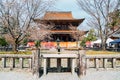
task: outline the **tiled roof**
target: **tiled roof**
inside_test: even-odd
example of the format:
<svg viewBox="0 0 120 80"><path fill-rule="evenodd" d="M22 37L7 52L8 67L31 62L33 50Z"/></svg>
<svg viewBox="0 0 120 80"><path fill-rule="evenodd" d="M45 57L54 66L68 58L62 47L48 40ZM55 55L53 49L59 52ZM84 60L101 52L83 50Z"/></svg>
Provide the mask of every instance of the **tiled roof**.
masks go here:
<svg viewBox="0 0 120 80"><path fill-rule="evenodd" d="M70 20L74 19L71 12L52 12L54 11L50 12L51 11L47 12L46 12L43 18L45 20L65 20L63 19L68 20L70 19Z"/></svg>
<svg viewBox="0 0 120 80"><path fill-rule="evenodd" d="M74 25L75 26L77 26L81 24L84 20L84 18L80 19L77 19L73 18L72 13L70 12L59 12L53 11L50 11L46 12L44 16L42 18L38 19L37 18L33 20L36 22L44 22L42 23L46 22L44 23L49 22L55 23L58 24L56 23L61 24L59 23L65 24L69 24L70 23Z"/></svg>

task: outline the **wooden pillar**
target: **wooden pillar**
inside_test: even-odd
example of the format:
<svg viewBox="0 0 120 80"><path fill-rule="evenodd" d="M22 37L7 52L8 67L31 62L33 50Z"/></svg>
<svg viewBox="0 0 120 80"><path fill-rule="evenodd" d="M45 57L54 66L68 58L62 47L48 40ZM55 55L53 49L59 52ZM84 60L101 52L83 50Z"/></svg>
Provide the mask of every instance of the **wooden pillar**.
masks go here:
<svg viewBox="0 0 120 80"><path fill-rule="evenodd" d="M61 72L61 58L58 58L57 61L57 68L58 72Z"/></svg>
<svg viewBox="0 0 120 80"><path fill-rule="evenodd" d="M116 68L116 58L113 58L112 65L113 68Z"/></svg>
<svg viewBox="0 0 120 80"><path fill-rule="evenodd" d="M47 68L46 63L46 59L44 59L44 63L43 67L44 69L43 70L43 74L46 75L47 73Z"/></svg>
<svg viewBox="0 0 120 80"><path fill-rule="evenodd" d="M19 58L19 66L22 70L23 66L23 58Z"/></svg>
<svg viewBox="0 0 120 80"><path fill-rule="evenodd" d="M6 66L6 58L2 58L2 68L5 68Z"/></svg>
<svg viewBox="0 0 120 80"><path fill-rule="evenodd" d="M104 67L106 70L107 66L107 59L104 59Z"/></svg>
<svg viewBox="0 0 120 80"><path fill-rule="evenodd" d="M29 68L32 69L32 59L31 58L27 59L29 60Z"/></svg>
<svg viewBox="0 0 120 80"><path fill-rule="evenodd" d="M73 75L75 73L74 68L75 70L75 59L72 59L72 68L71 69Z"/></svg>
<svg viewBox="0 0 120 80"><path fill-rule="evenodd" d="M97 71L99 68L99 59L97 57L95 60L95 64Z"/></svg>

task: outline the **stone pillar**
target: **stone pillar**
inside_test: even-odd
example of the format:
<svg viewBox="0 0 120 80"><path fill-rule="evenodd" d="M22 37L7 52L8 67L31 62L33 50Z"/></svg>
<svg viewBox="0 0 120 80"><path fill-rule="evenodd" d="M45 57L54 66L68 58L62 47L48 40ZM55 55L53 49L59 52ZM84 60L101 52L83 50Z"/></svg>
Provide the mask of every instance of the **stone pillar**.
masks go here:
<svg viewBox="0 0 120 80"><path fill-rule="evenodd" d="M40 49L37 49L32 51L33 56L32 60L34 61L32 63L33 65L32 64L33 70L34 77L35 75L38 79L39 75L39 61Z"/></svg>
<svg viewBox="0 0 120 80"><path fill-rule="evenodd" d="M106 70L107 66L107 59L104 59L104 67Z"/></svg>
<svg viewBox="0 0 120 80"><path fill-rule="evenodd" d="M116 58L113 58L112 65L113 68L116 68Z"/></svg>
<svg viewBox="0 0 120 80"><path fill-rule="evenodd" d="M19 58L19 66L22 70L23 66L23 58Z"/></svg>
<svg viewBox="0 0 120 80"><path fill-rule="evenodd" d="M15 58L10 58L10 69L12 70L15 66Z"/></svg>
<svg viewBox="0 0 120 80"><path fill-rule="evenodd" d="M104 68L104 59L102 58L100 58L100 67Z"/></svg>
<svg viewBox="0 0 120 80"><path fill-rule="evenodd" d="M61 72L61 58L58 58L57 61L57 68L58 72Z"/></svg>
<svg viewBox="0 0 120 80"><path fill-rule="evenodd" d="M31 58L27 59L29 60L29 68L32 69L32 59Z"/></svg>
<svg viewBox="0 0 120 80"><path fill-rule="evenodd" d="M89 58L86 58L86 67L88 70L89 66Z"/></svg>
<svg viewBox="0 0 120 80"><path fill-rule="evenodd" d="M99 68L99 59L97 57L95 60L95 64L97 71Z"/></svg>
<svg viewBox="0 0 120 80"><path fill-rule="evenodd" d="M72 59L72 68L71 69L73 75L75 72L75 59Z"/></svg>
<svg viewBox="0 0 120 80"><path fill-rule="evenodd" d="M6 66L6 58L2 58L2 68L5 68Z"/></svg>
<svg viewBox="0 0 120 80"><path fill-rule="evenodd" d="M61 72L61 58L58 58L57 61L57 68L58 72Z"/></svg>
<svg viewBox="0 0 120 80"><path fill-rule="evenodd" d="M44 68L43 70L43 74L46 75L47 74L47 70L46 59L44 59L43 69Z"/></svg>
<svg viewBox="0 0 120 80"><path fill-rule="evenodd" d="M78 66L79 64L79 69L78 74L79 76L87 74L86 73L86 58L85 53L86 55L85 50L80 50L78 56L79 60L77 61L79 61Z"/></svg>
<svg viewBox="0 0 120 80"><path fill-rule="evenodd" d="M47 68L50 68L50 58L48 58L47 61Z"/></svg>
<svg viewBox="0 0 120 80"><path fill-rule="evenodd" d="M71 68L71 59L69 57L67 60L67 66L70 71Z"/></svg>

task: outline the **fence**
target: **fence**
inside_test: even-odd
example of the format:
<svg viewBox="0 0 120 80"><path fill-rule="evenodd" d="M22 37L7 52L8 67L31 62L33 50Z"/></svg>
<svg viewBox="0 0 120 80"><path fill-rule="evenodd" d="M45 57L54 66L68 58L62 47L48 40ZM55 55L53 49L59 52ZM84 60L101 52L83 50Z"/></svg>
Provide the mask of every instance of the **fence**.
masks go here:
<svg viewBox="0 0 120 80"><path fill-rule="evenodd" d="M0 58L2 62L1 63L2 64L2 68L7 68L7 67L10 67L12 69L12 68L15 68L15 67L22 68L24 67L24 62L25 62L25 60L27 60L29 66L29 68L32 68L32 55L20 55L20 54L0 54ZM9 64L9 65L8 64ZM8 66L7 66L8 65ZM17 66L16 65L17 65Z"/></svg>
<svg viewBox="0 0 120 80"><path fill-rule="evenodd" d="M93 64L93 66L92 67L97 69L102 68L106 68L104 69L111 68L115 68L120 67L119 63L120 61L120 55L114 55L116 54L112 55L86 55L86 66L87 68L91 68L90 64L94 63Z"/></svg>
<svg viewBox="0 0 120 80"><path fill-rule="evenodd" d="M12 48L6 47L7 46L3 46L1 47L0 45L0 51L12 51Z"/></svg>
<svg viewBox="0 0 120 80"><path fill-rule="evenodd" d="M29 55L14 54L0 54L1 65L0 66L3 68L10 68L11 71L13 68L20 68L20 69L24 68L28 68L33 71L31 72L38 77L39 77L39 64L38 66L39 60L39 52L40 54L39 50L33 50L33 54ZM28 64L27 66L25 65Z"/></svg>
<svg viewBox="0 0 120 80"><path fill-rule="evenodd" d="M50 58L53 58L58 60L57 63L57 67L60 67L61 65L61 60L59 59L67 59L68 62L67 63L69 68L71 65L71 70L73 74L75 70L75 65L77 66L78 70L78 75L82 75L86 74L86 69L91 68L91 63L93 63L93 66L92 67L97 69L102 68L109 68L108 64L109 65L111 65L111 68L115 68L120 67L116 64L120 62L117 61L120 61L120 55L85 55L85 51L83 50L79 51L79 54L71 54L71 55L67 53L68 54L53 54L55 55L49 54L40 54L40 50L33 50L31 55L27 55L13 54L0 54L1 64L2 68L6 68L10 67L10 69L17 68L21 68L21 69L26 67L27 68L31 69L33 73L34 74L38 76L41 74L39 74L39 70L41 67L42 63L40 61L41 58L43 61L43 71L46 76L46 71L48 66L49 68L50 62ZM74 63L75 59L77 62L77 64ZM25 66L26 64L27 61L27 67ZM9 64L8 62L9 60Z"/></svg>

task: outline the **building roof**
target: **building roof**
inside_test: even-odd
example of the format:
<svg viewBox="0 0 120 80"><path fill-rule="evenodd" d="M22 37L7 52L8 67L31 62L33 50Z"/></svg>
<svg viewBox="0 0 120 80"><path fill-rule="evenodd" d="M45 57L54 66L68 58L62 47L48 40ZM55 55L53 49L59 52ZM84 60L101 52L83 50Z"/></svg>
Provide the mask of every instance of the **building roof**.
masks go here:
<svg viewBox="0 0 120 80"><path fill-rule="evenodd" d="M46 12L43 18L43 20L68 20L71 19L69 20L74 19L71 12L58 12L48 11L50 12Z"/></svg>
<svg viewBox="0 0 120 80"><path fill-rule="evenodd" d="M114 44L120 43L120 39L116 39L118 40L115 40L109 43Z"/></svg>
<svg viewBox="0 0 120 80"><path fill-rule="evenodd" d="M80 22L81 24L84 20L84 18L80 19L77 19L73 18L72 13L70 12L58 12L54 11L56 12L51 11L47 11L49 12L46 12L44 16L40 19L34 19L35 22L42 22L40 21L44 22L48 22L59 23L57 24L61 23L61 22L66 24L67 22L68 24L71 23L74 25L78 25L76 26L80 25Z"/></svg>

